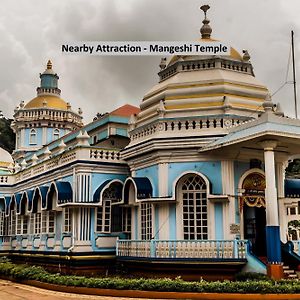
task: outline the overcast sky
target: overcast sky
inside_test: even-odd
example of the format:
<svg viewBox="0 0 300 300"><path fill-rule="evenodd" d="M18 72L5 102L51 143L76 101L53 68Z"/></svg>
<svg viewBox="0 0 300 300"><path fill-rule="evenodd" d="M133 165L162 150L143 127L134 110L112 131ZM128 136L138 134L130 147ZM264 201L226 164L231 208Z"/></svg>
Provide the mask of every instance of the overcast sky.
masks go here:
<svg viewBox="0 0 300 300"><path fill-rule="evenodd" d="M71 103L73 109L82 108L85 122L90 121L96 113L110 111L126 103L138 105L144 95L158 80L157 74L160 57L110 57L67 55L61 53L61 45L68 41L99 41L109 40L113 41L140 40L185 41L198 39L203 15L199 8L203 4L209 3L211 7L208 14L213 30L212 37L229 43L239 51L248 48L257 78L274 93L285 81L290 48L290 29L295 31L298 80L300 84L300 0L214 0L209 1L189 0L39 0L1 0L0 13L0 64L1 68L0 79L0 108L6 116L12 117L14 107L18 105L21 100L28 101L36 96L36 88L39 84L39 73L44 71L47 60L52 59L55 71L60 75L59 86L62 91L62 98ZM292 85L287 85L273 97L273 101L281 103L286 114L293 116L293 102ZM299 98L300 103L300 88L298 84ZM288 80L292 79L290 71Z"/></svg>

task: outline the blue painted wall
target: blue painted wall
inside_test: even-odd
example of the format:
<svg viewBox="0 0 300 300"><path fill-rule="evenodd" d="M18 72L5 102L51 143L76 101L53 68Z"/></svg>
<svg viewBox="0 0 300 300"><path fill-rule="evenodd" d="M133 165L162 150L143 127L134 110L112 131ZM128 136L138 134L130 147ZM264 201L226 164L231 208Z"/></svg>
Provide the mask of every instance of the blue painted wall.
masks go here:
<svg viewBox="0 0 300 300"><path fill-rule="evenodd" d="M53 141L54 135L53 137L54 129L57 129L55 128L47 128L47 132L46 143L49 143ZM64 136L67 132L68 134L68 130L60 128L59 129L60 133L60 137Z"/></svg>
<svg viewBox="0 0 300 300"><path fill-rule="evenodd" d="M92 190L92 196L96 190L104 181L114 179L118 179L124 182L127 176L126 175L114 174L103 174L100 173L96 174L92 174L91 178Z"/></svg>
<svg viewBox="0 0 300 300"><path fill-rule="evenodd" d="M159 206L157 205L155 205L154 210L154 221L155 219L154 226L154 239L159 239L159 232L160 228L158 227L160 226L159 223Z"/></svg>
<svg viewBox="0 0 300 300"><path fill-rule="evenodd" d="M208 162L190 162L174 163L170 163L169 166L168 192L169 196L173 196L173 184L178 177L183 173L188 171L191 172L199 172L207 177L211 184L211 194L222 194L222 189L221 166L221 161L210 161Z"/></svg>
<svg viewBox="0 0 300 300"><path fill-rule="evenodd" d="M177 227L176 220L176 204L171 204L169 207L169 239L173 239L175 240L177 235L176 228Z"/></svg>
<svg viewBox="0 0 300 300"><path fill-rule="evenodd" d="M36 144L31 144L29 143L30 139L30 132L32 128L26 128L25 131L24 138L24 142L23 146L27 147L38 146L42 146L42 128L34 128L36 131Z"/></svg>
<svg viewBox="0 0 300 300"><path fill-rule="evenodd" d="M234 164L234 180L235 194L237 194L238 190L238 184L241 177L250 167L250 164L245 162L241 162L235 161ZM240 221L239 208L239 201L237 197L235 199L236 214L235 212L235 222L238 224Z"/></svg>
<svg viewBox="0 0 300 300"><path fill-rule="evenodd" d="M136 176L134 177L145 177L149 178L153 188L153 195L154 197L158 197L158 165L153 165L153 166L142 169L136 171Z"/></svg>
<svg viewBox="0 0 300 300"><path fill-rule="evenodd" d="M107 129L105 130L104 130L99 133L98 134L98 140L106 139L108 137L108 133Z"/></svg>
<svg viewBox="0 0 300 300"><path fill-rule="evenodd" d="M48 88L57 88L58 80L57 75L47 74L42 74L41 77L41 87Z"/></svg>
<svg viewBox="0 0 300 300"><path fill-rule="evenodd" d="M127 131L126 129L122 128L116 128L116 134L118 135L127 137L128 136Z"/></svg>
<svg viewBox="0 0 300 300"><path fill-rule="evenodd" d="M215 219L215 239L224 239L224 235L223 220L223 207L222 203L215 203L214 207Z"/></svg>

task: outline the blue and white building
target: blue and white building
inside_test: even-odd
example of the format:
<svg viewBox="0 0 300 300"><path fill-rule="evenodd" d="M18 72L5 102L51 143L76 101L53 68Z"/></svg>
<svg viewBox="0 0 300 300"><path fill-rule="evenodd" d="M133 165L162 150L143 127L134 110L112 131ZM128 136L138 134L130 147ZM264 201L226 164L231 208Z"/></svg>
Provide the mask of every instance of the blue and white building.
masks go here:
<svg viewBox="0 0 300 300"><path fill-rule="evenodd" d="M175 56L160 62L159 83L147 92L141 101L140 108L126 105L112 112L101 115L91 123L82 125L81 108L76 114L70 104L61 99L57 83L58 75L53 71L51 61L41 76L41 85L37 89L37 97L28 102L23 102L16 108L12 127L16 133L16 149L12 156L0 149L0 252L17 260L24 259L67 271L94 272L112 270L117 266L128 272L156 276L170 274L191 278L230 278L240 270L267 273L274 277L282 276L282 263L293 269L297 269L300 259L297 253L298 241L288 242L291 238L287 222L299 219L299 195L300 185L298 181L285 179L285 169L289 160L299 155L300 121L286 117L271 100L268 89L255 78L248 50L242 55L232 47L230 56ZM212 42L209 22L205 17L201 31L201 41Z"/></svg>

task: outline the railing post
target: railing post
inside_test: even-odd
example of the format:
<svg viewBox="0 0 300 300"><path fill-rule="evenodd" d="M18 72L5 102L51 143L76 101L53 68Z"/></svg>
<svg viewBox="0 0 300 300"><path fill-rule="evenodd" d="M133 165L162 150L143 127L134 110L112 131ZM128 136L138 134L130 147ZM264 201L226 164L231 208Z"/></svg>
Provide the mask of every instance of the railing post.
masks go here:
<svg viewBox="0 0 300 300"><path fill-rule="evenodd" d="M119 244L118 246L119 241L119 237L117 237L116 244L116 256L120 255L119 254L118 252Z"/></svg>
<svg viewBox="0 0 300 300"><path fill-rule="evenodd" d="M156 256L156 241L152 239L151 241L150 239L150 256L151 258L155 258Z"/></svg>
<svg viewBox="0 0 300 300"><path fill-rule="evenodd" d="M237 258L239 257L238 252L238 241L239 240L235 239L233 241L233 258Z"/></svg>

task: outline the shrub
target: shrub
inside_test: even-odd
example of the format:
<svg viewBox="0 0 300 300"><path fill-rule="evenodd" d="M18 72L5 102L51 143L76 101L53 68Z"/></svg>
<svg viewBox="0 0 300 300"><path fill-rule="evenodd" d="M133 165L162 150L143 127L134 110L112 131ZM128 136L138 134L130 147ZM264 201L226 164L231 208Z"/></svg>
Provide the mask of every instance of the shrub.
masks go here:
<svg viewBox="0 0 300 300"><path fill-rule="evenodd" d="M241 272L237 274L236 273L235 280L239 281L254 280L269 280L269 278L265 275L261 273L251 272Z"/></svg>
<svg viewBox="0 0 300 300"><path fill-rule="evenodd" d="M23 265L17 265L12 263L6 259L0 259L0 275L5 276L19 280L35 280L47 283L71 286L76 286L107 289L161 291L189 292L225 293L259 293L263 294L270 293L284 293L289 294L300 293L300 282L297 280L287 280L273 281L260 274L254 273L242 273L237 276L236 281L222 281L209 282L202 280L195 282L189 282L185 281L180 278L173 279L165 278L156 279L134 278L118 278L120 277L102 278L98 277L94 278L79 276L69 276L57 274L52 274L46 271L42 267Z"/></svg>

